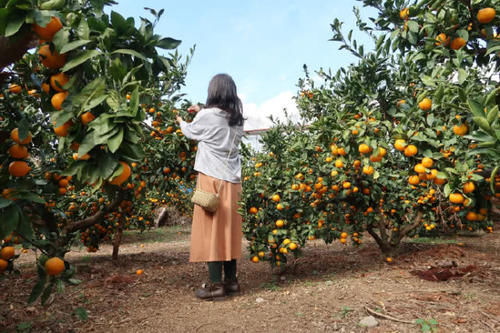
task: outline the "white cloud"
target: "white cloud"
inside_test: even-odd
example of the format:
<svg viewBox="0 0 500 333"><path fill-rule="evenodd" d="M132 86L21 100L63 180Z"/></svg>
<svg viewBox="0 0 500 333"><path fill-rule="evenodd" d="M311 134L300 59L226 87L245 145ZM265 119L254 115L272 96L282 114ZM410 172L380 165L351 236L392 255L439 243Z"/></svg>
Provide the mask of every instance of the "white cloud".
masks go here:
<svg viewBox="0 0 500 333"><path fill-rule="evenodd" d="M239 95L243 103L244 117L246 118L245 125L245 130L264 129L271 127L272 123L268 117L272 115L274 119L286 120L287 118L297 123L300 119L300 116L295 102L293 98L295 94L290 91L285 91L259 105L254 103L248 103L245 99L245 95ZM286 115L284 110L288 113Z"/></svg>

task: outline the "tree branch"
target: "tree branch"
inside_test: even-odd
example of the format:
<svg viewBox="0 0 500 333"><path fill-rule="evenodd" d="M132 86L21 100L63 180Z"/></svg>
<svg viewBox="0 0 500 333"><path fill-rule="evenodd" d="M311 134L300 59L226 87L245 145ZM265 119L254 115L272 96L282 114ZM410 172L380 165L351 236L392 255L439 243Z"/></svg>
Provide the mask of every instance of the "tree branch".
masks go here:
<svg viewBox="0 0 500 333"><path fill-rule="evenodd" d="M116 210L120 203L124 200L126 191L117 191L117 194L114 200L109 205L92 216L89 217L82 220L76 221L75 223L69 224L63 229L64 233L71 233L83 229L87 228L93 225L101 222L108 213Z"/></svg>

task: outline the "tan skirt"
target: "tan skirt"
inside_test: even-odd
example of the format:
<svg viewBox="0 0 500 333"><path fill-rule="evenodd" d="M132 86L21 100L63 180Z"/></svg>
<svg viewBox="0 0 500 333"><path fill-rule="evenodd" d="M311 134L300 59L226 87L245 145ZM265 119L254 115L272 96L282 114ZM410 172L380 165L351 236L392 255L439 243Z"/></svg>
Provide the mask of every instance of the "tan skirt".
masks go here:
<svg viewBox="0 0 500 333"><path fill-rule="evenodd" d="M198 205L194 205L191 239L190 262L227 261L241 258L242 236L242 217L237 211L242 189L241 183L234 183L223 181L219 195L220 201L217 211L213 214L207 212ZM198 177L196 188L211 192L216 194L221 180L212 177L204 174L200 173Z"/></svg>

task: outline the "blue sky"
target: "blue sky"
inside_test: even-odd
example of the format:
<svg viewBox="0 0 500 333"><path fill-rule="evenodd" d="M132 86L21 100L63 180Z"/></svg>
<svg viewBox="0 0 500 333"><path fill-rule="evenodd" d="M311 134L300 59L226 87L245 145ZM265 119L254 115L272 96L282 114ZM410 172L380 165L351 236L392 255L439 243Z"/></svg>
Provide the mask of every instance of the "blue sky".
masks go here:
<svg viewBox="0 0 500 333"><path fill-rule="evenodd" d="M112 8L124 16L143 17L152 17L142 8L149 7L158 10L164 8L165 12L157 28L157 34L183 40L179 50L183 54L187 54L190 47L196 44L196 50L188 71L186 86L183 90L193 102L203 102L206 98L207 85L212 76L221 72L229 73L235 80L247 114L252 117L261 118L275 112L279 113L283 107L293 108L292 98L297 92L296 84L299 78L303 76L303 65L307 64L311 71L321 67L337 69L356 60L347 52L338 50L338 44L327 40L332 36L330 25L335 17L344 22L345 32L354 27L355 18L352 10L353 6L362 7L362 2L351 0L336 1L314 0L305 1L291 0L249 0L245 1L223 0L204 1L200 0L171 1L149 0L138 1L126 0L118 0L119 4ZM373 11L361 8L363 16L373 15ZM251 127L265 126L264 121L257 125L256 120Z"/></svg>

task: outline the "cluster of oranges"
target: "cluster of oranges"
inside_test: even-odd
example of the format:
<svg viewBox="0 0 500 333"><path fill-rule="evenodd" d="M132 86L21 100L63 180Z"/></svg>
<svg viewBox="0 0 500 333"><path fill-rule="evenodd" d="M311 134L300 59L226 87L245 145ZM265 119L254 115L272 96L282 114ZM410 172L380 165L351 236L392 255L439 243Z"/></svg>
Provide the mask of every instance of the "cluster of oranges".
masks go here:
<svg viewBox="0 0 500 333"><path fill-rule="evenodd" d="M64 195L69 191L70 191L74 190L74 186L70 186L70 183L72 179L72 176L68 176L64 177L59 174L56 173L46 172L44 176L46 180L55 182L55 183L58 187L58 194L63 195Z"/></svg>
<svg viewBox="0 0 500 333"><path fill-rule="evenodd" d="M10 163L8 169L11 176L18 177L25 177L31 170L31 168L25 160L29 157L28 150L26 146L32 141L32 135L28 132L27 136L21 140L19 134L19 130L20 129L16 128L11 131L10 136L14 144L9 148L8 152L11 157L16 160Z"/></svg>

